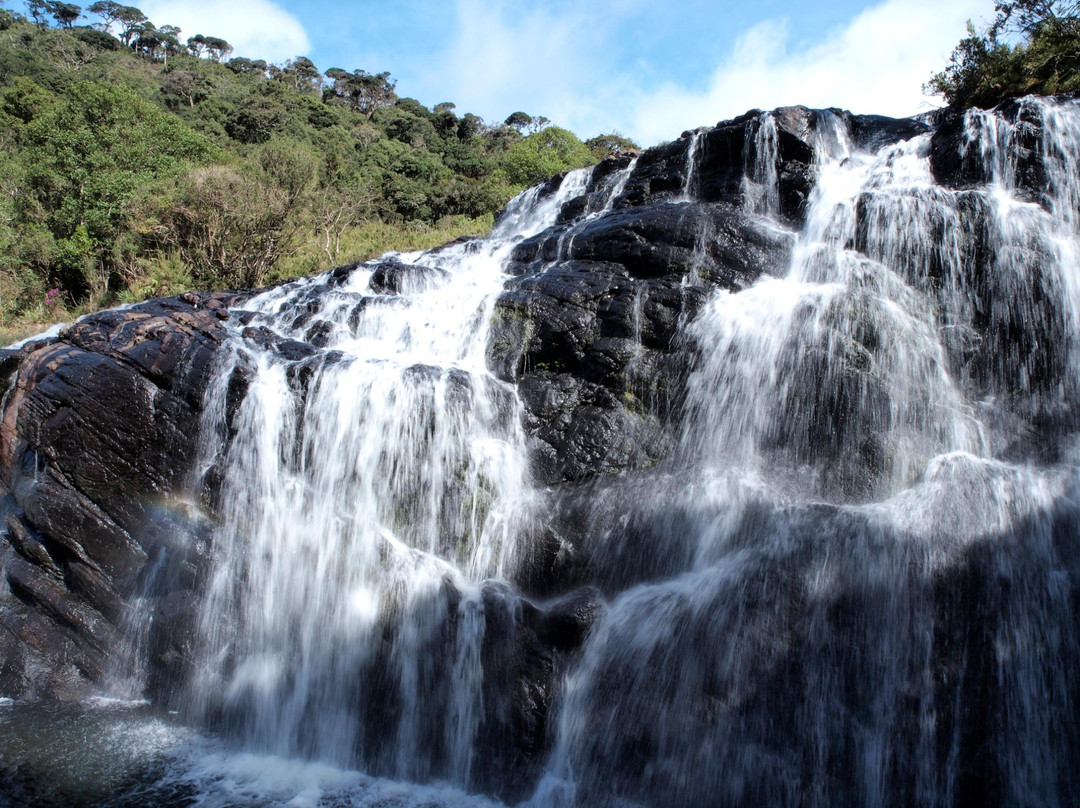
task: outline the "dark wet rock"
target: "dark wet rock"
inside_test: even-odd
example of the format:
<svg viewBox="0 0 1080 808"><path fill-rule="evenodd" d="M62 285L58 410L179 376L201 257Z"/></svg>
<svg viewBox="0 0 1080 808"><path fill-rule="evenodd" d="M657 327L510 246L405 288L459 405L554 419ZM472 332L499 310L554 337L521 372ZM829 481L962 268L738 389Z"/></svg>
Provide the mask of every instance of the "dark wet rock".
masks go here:
<svg viewBox="0 0 1080 808"><path fill-rule="evenodd" d="M531 433L531 450L534 473L544 482L579 481L601 474L615 474L625 470L647 468L669 452L672 440L657 416L644 411L644 406L628 392L618 399L605 387L575 379L570 373L548 376L531 374L522 378L519 388L526 408L526 427Z"/></svg>
<svg viewBox="0 0 1080 808"><path fill-rule="evenodd" d="M575 235L568 251L568 258L619 263L635 278L646 279L675 274L680 277L692 274L713 284L731 290L742 288L762 274L778 273L787 268L790 239L782 234L762 228L739 211L726 204L705 205L698 203L658 205L644 210L628 209L597 219Z"/></svg>
<svg viewBox="0 0 1080 808"><path fill-rule="evenodd" d="M156 704L169 705L176 701L195 669L195 647L199 600L192 587L180 587L158 598L153 616L153 629L149 651L150 673L147 689Z"/></svg>
<svg viewBox="0 0 1080 808"><path fill-rule="evenodd" d="M958 189L970 189L985 181L986 171L977 149L967 148L963 113L951 109L949 113L940 123L931 139L931 168L936 182L947 187Z"/></svg>
<svg viewBox="0 0 1080 808"><path fill-rule="evenodd" d="M689 156L695 133L687 132L678 140L643 152L616 206L638 206L687 197L704 202L724 201L738 206L744 204L744 178L758 156L756 138L761 125L762 112L754 110L732 120L719 122L714 128L698 130L696 152L691 168ZM777 109L771 113L777 124L777 172L781 217L794 225L801 222L806 201L816 178L814 167L815 136L830 125L826 115L843 120L859 147L876 148L926 132L929 127L916 120L854 115L841 110L814 110L797 106Z"/></svg>
<svg viewBox="0 0 1080 808"><path fill-rule="evenodd" d="M854 115L848 112L839 110L829 110L847 122L849 133L858 147L870 151L875 151L889 145L913 138L928 132L932 129L928 124L915 118L907 118L899 119L876 115Z"/></svg>
<svg viewBox="0 0 1080 808"><path fill-rule="evenodd" d="M241 333L243 338L250 341L261 349L274 352L281 356L285 361L292 362L299 361L310 357L317 353L317 348L313 345L295 340L284 338L265 326L245 328Z"/></svg>
<svg viewBox="0 0 1080 808"><path fill-rule="evenodd" d="M369 284L371 290L378 294L398 295L403 294L412 294L434 288L445 282L449 276L445 270L417 265L405 264L395 260L381 261L373 269Z"/></svg>
<svg viewBox="0 0 1080 808"><path fill-rule="evenodd" d="M219 314L223 307L242 305L247 296L237 293L188 293L182 297L157 300L132 308L90 315L65 328L56 339L27 344L22 350L0 356L0 367L9 379L0 429L0 454L6 474L3 484L11 494L2 573L10 596L0 607L0 621L10 641L0 641L0 667L8 696L81 692L105 675L107 655L116 648L117 623L147 561L162 540L161 520L170 496L186 482L194 458L203 396L225 334ZM30 647L19 648L31 632L35 638ZM31 670L44 671L36 682Z"/></svg>
<svg viewBox="0 0 1080 808"><path fill-rule="evenodd" d="M521 600L504 585L487 584L483 593L485 629L481 657L484 673L483 716L477 733L473 785L513 805L525 797L542 772L541 764L554 739L550 727L557 670L565 655L579 649L592 625L604 614L607 605L597 589L586 586L542 607Z"/></svg>
<svg viewBox="0 0 1080 808"><path fill-rule="evenodd" d="M526 427L532 438L533 471L543 482L571 481L651 466L669 452L672 440L666 424L680 402L687 355L677 338L681 325L693 318L711 289L739 290L765 274L780 273L789 262L792 237L727 204L666 203L625 208L577 226L527 240L514 251L519 271L497 303L489 345L489 362L501 379L516 382L526 409Z"/></svg>
<svg viewBox="0 0 1080 808"><path fill-rule="evenodd" d="M526 411L526 428L532 438L533 469L543 481L569 480L647 466L665 453L670 439L660 423L671 404L669 394L677 395L678 360L668 353L677 321L700 302L700 296L680 293L679 278L638 282L620 265L568 261L523 279L499 299L489 347L489 361L503 379L516 382Z"/></svg>
<svg viewBox="0 0 1080 808"><path fill-rule="evenodd" d="M600 590L595 587L587 586L574 591L545 607L539 617L537 631L538 637L547 645L561 651L571 651L581 646L590 629L607 611L606 603Z"/></svg>
<svg viewBox="0 0 1080 808"><path fill-rule="evenodd" d="M763 273L778 273L786 269L791 238L785 233L769 228L727 204L682 203L653 205L642 208L625 208L570 229L544 233L524 241L514 249L513 259L519 265L511 269L513 274L530 274L549 263L571 260L619 263L636 279L693 276L732 290L742 288Z"/></svg>
<svg viewBox="0 0 1080 808"><path fill-rule="evenodd" d="M503 585L487 585L483 593L485 628L485 637L481 653L484 676L483 715L476 739L474 784L487 793L497 794L506 804L515 804L525 797L542 772L543 755L551 739L548 724L553 717L550 713L555 687L556 660L553 650L544 644L530 624L536 616L531 606L523 603L521 608L507 608L516 599Z"/></svg>
<svg viewBox="0 0 1080 808"><path fill-rule="evenodd" d="M352 275L363 264L357 263L345 265L336 268L330 272L327 285L333 287L344 285L349 280Z"/></svg>
<svg viewBox="0 0 1080 808"><path fill-rule="evenodd" d="M931 139L931 170L936 181L946 187L956 189L970 189L992 181L994 168L967 132L968 123L963 112L951 109L942 115ZM1038 107L1019 100L1010 100L1002 103L995 109L1004 119L1012 122L1015 127L1015 136L1010 145L1010 159L1014 164L1016 188L1033 201L1043 202L1047 180L1040 147L1043 124Z"/></svg>

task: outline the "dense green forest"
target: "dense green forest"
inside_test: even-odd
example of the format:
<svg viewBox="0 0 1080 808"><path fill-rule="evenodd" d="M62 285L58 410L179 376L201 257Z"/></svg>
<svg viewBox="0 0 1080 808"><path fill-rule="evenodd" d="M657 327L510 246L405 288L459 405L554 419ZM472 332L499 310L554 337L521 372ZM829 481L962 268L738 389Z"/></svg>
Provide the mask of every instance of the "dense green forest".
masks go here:
<svg viewBox="0 0 1080 808"><path fill-rule="evenodd" d="M980 32L969 22L969 35L955 48L945 69L933 76L927 86L928 90L942 95L951 105L961 108L976 107L989 108L1008 98L1029 94L1066 94L1080 91L1080 0L1008 0L995 4L995 18L987 30Z"/></svg>
<svg viewBox="0 0 1080 808"><path fill-rule="evenodd" d="M324 71L302 56L279 65L233 55L227 40L200 33L181 41L177 27L153 22L136 7L98 0L86 8L55 0L27 0L24 14L0 8L0 340L22 323L64 319L83 310L193 288L250 287L374 256L386 250L426 248L463 234L483 234L507 199L525 187L568 168L583 166L635 144L613 133L583 141L543 118L517 111L503 122L489 123L446 102L427 108L414 99L399 97L390 73L332 67ZM926 87L957 107L990 106L1013 95L1080 91L1080 0L1012 0L997 3L995 20L985 32L973 29Z"/></svg>
<svg viewBox="0 0 1080 808"><path fill-rule="evenodd" d="M232 55L228 41L202 33L180 41L176 27L152 22L137 8L101 0L86 8L53 0L28 0L25 15L0 8L0 326L65 318L83 309L195 288L250 287L399 249L422 249L463 234L487 232L497 211L518 191L564 169L583 166L634 144L614 134L584 141L544 119L519 112L494 125L443 102L430 110L414 99L398 97L391 75L333 67L323 72L304 56L279 65Z"/></svg>

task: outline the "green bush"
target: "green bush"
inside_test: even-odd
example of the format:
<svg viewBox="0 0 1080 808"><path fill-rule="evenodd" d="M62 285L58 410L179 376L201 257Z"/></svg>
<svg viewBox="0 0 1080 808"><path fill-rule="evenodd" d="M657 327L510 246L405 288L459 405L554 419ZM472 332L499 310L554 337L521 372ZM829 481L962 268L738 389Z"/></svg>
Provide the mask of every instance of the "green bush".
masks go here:
<svg viewBox="0 0 1080 808"><path fill-rule="evenodd" d="M597 158L573 133L561 128L552 126L530 135L511 146L501 161L501 166L510 183L525 187L535 184L561 172L594 164Z"/></svg>

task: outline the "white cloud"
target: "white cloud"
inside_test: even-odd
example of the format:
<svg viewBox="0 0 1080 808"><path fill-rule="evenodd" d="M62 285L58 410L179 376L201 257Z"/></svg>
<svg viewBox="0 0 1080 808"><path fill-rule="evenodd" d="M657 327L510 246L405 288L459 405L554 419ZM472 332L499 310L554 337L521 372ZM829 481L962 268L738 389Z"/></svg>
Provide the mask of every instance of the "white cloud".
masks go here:
<svg viewBox="0 0 1080 808"><path fill-rule="evenodd" d="M168 24L182 28L182 39L198 34L223 38L234 47L234 55L265 59L270 62L281 62L293 57L306 54L310 49L310 42L303 26L297 18L270 0L152 0L138 5L157 26Z"/></svg>
<svg viewBox="0 0 1080 808"><path fill-rule="evenodd" d="M472 111L489 120L500 120L516 109L543 115L585 137L604 131L619 131L646 145L677 136L681 131L741 114L749 109L800 104L898 116L913 114L938 105L922 93L922 85L945 64L952 49L964 35L968 18L979 24L994 12L992 0L885 0L807 44L795 43L808 35L793 36L786 18L768 19L745 31L727 47L723 30L716 32L721 54L712 73L693 87L680 78L657 86L652 80L661 64L619 64L615 37L642 36L648 25L644 0L620 0L599 5L505 0L455 0L456 25L443 46L408 68L394 70L400 90L431 103L452 99L460 112Z"/></svg>
<svg viewBox="0 0 1080 808"><path fill-rule="evenodd" d="M964 36L967 19L978 21L993 9L986 0L890 0L867 10L820 41L801 50L793 50L786 20L770 20L757 24L739 38L730 54L714 71L702 92L692 92L671 83L632 100L626 131L645 145L674 137L682 130L729 118L751 109L801 104L812 107L843 107L855 112L905 116L936 106L920 89L934 71L942 69L952 48Z"/></svg>
<svg viewBox="0 0 1080 808"><path fill-rule="evenodd" d="M441 96L456 103L459 112L472 111L489 120L500 120L518 109L534 115L544 115L561 126L577 125L591 114L593 84L601 74L594 62L600 33L585 4L580 11L557 10L539 5L519 6L512 2L486 2L482 0L456 0L457 27L446 47L412 75L403 72L399 86L424 98Z"/></svg>

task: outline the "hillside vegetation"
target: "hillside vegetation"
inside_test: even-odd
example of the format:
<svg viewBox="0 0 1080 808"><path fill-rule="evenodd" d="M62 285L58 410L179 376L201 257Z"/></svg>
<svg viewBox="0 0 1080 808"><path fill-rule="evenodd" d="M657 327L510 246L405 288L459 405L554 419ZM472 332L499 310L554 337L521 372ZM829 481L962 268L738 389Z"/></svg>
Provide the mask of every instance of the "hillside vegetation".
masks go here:
<svg viewBox="0 0 1080 808"><path fill-rule="evenodd" d="M391 75L333 67L323 72L304 56L277 65L232 55L228 41L199 33L181 42L176 27L152 23L138 8L100 0L87 9L51 0L28 0L27 16L0 9L0 329L21 320L60 319L78 310L194 288L250 287L399 249L417 249L490 228L493 215L518 191L559 171L591 164L611 151L634 146L615 134L585 142L541 118L518 112L494 125L443 102L430 109L413 99L398 97Z"/></svg>

